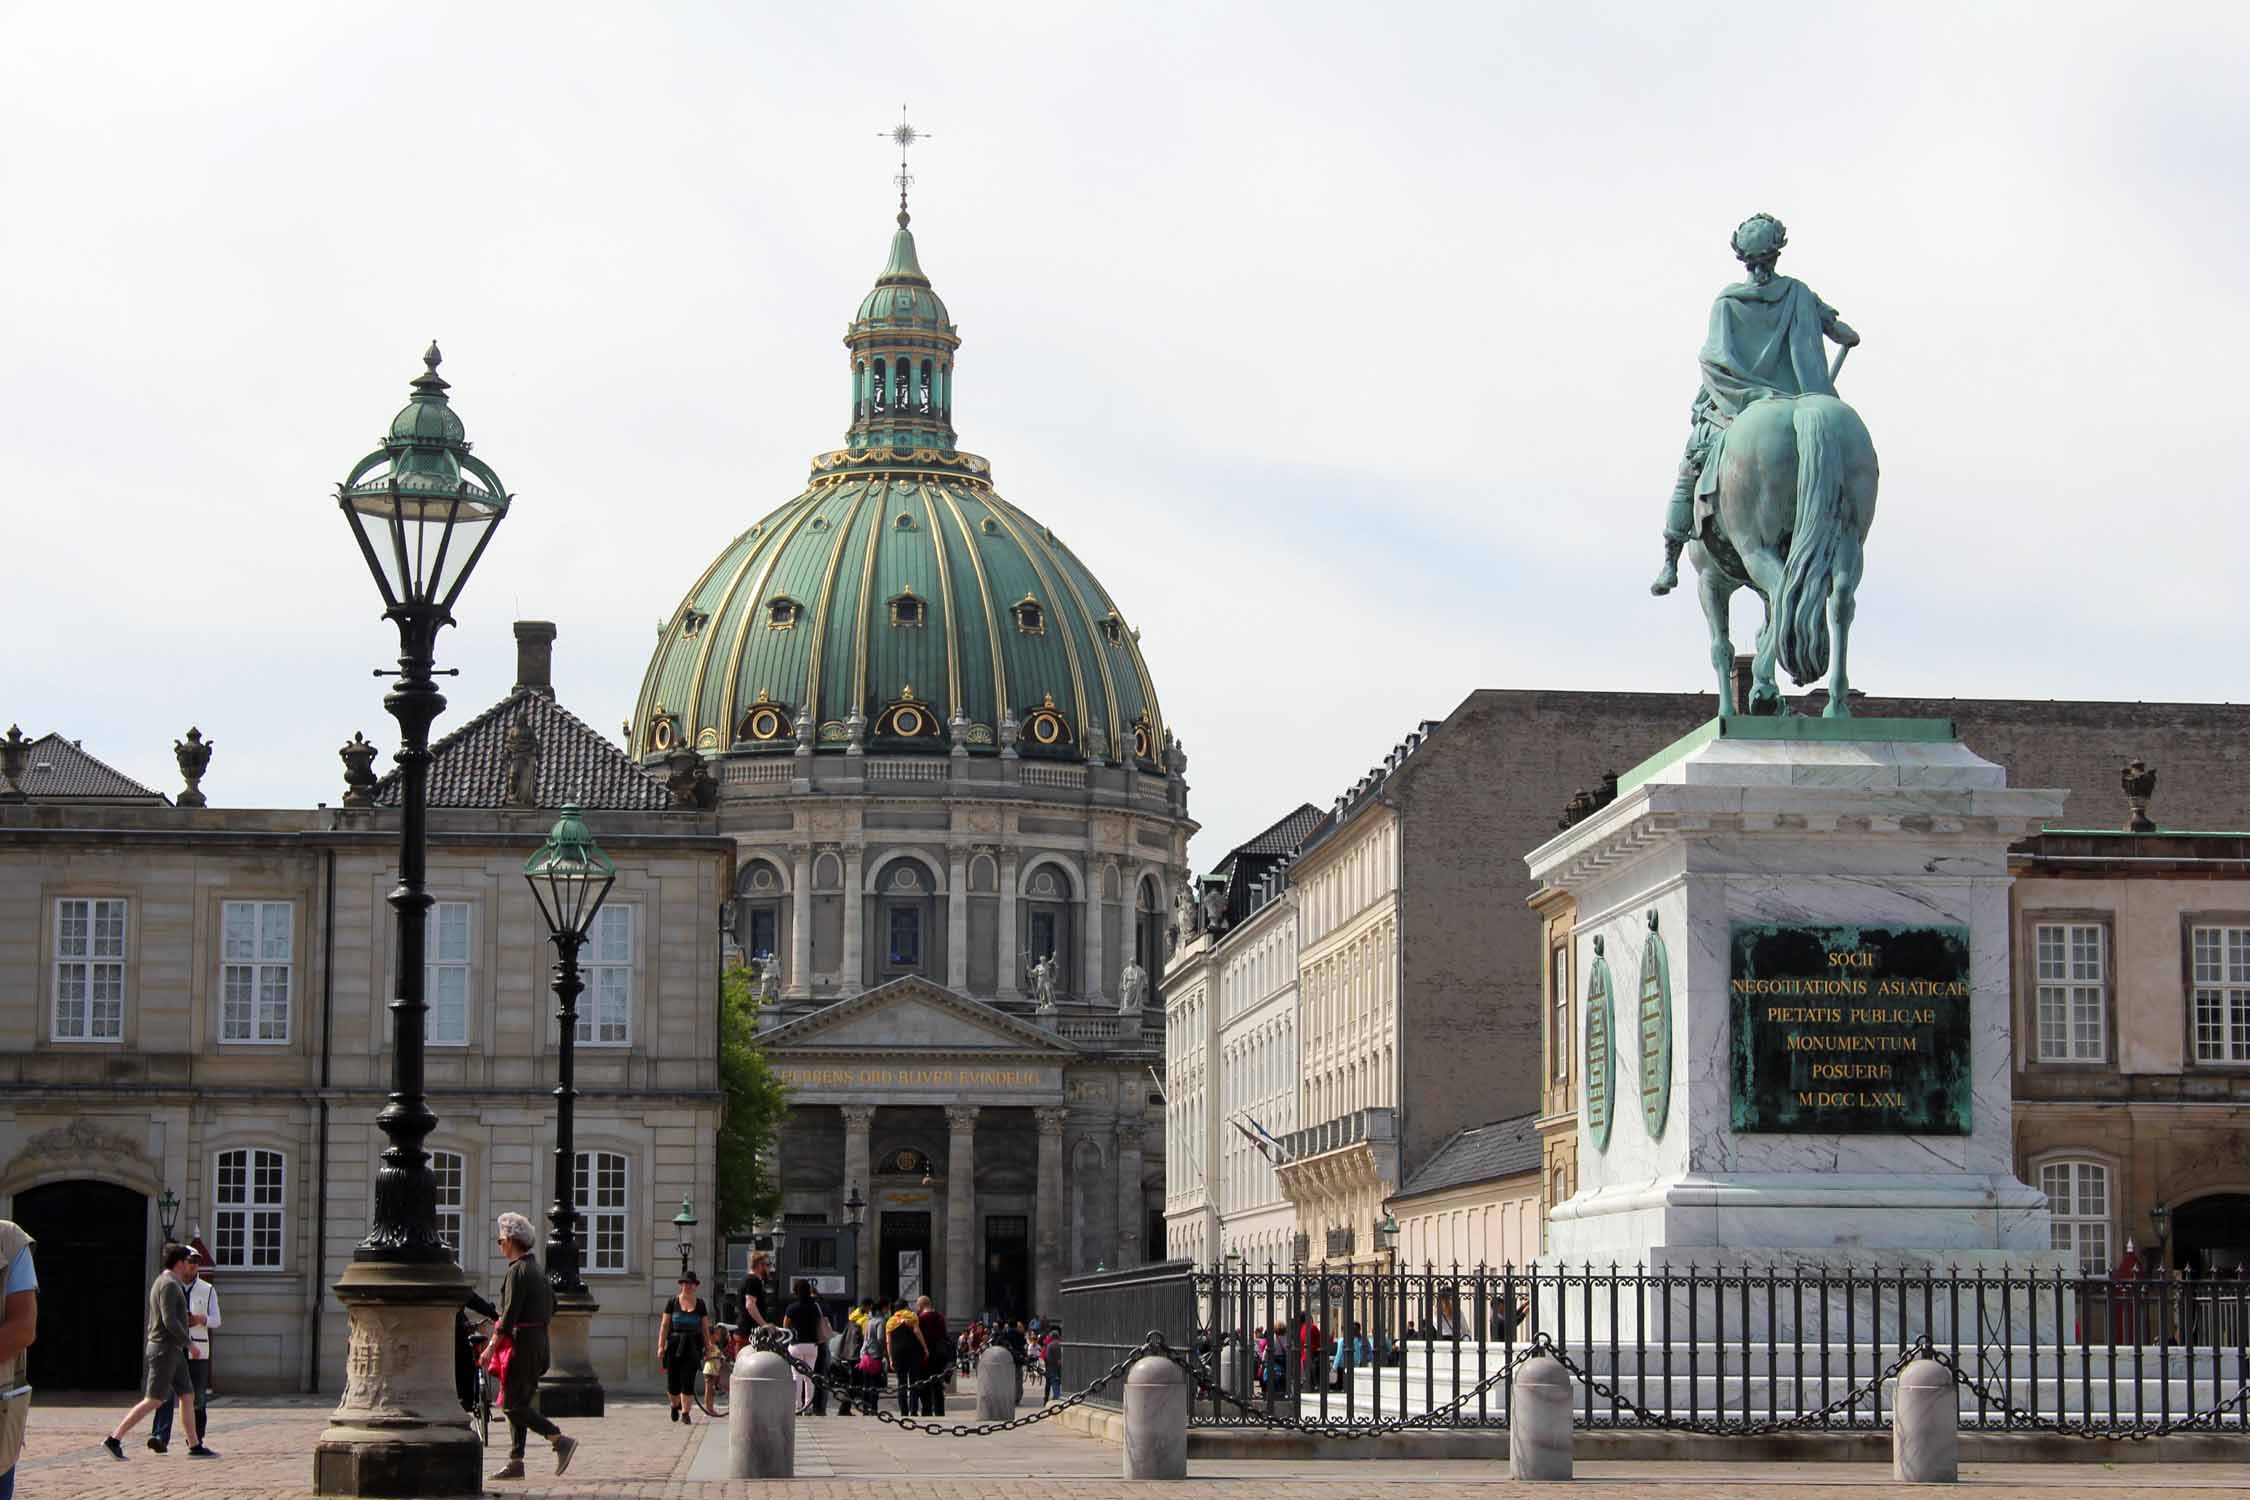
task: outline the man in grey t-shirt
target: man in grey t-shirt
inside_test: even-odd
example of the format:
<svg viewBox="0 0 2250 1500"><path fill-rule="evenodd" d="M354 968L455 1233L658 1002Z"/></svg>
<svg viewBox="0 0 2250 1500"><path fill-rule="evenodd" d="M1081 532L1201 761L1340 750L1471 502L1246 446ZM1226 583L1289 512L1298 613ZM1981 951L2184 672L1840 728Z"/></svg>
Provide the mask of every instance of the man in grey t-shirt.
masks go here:
<svg viewBox="0 0 2250 1500"><path fill-rule="evenodd" d="M186 1290L191 1252L184 1245L166 1244L162 1257L162 1268L149 1292L142 1397L103 1442L113 1459L125 1461L122 1439L145 1417L170 1400L179 1403L179 1425L188 1436L190 1458L209 1458L219 1456L204 1444L196 1420L188 1358L190 1341L189 1308Z"/></svg>

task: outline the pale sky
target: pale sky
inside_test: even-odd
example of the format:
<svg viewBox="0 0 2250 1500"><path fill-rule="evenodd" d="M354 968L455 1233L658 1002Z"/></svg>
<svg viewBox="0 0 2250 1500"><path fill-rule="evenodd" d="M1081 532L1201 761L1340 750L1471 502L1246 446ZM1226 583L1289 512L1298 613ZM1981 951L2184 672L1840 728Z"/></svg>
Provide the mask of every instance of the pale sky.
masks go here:
<svg viewBox="0 0 2250 1500"><path fill-rule="evenodd" d="M371 669L396 651L331 489L380 436L433 334L471 438L517 496L444 644L453 728L508 689L514 617L555 619L561 700L615 736L665 616L725 542L791 495L845 426L843 326L883 261L893 211L888 127L905 99L923 128L913 212L923 261L962 331L956 426L1008 495L1085 556L1137 626L1169 720L1190 749L1199 868L1302 799L1324 806L1412 726L1484 686L1687 691L1708 685L1693 593L1647 596L1711 294L1737 275L1726 238L1754 210L1786 220L1794 273L1863 333L1839 384L1872 428L1884 474L1853 646L1854 685L1880 694L2229 700L2239 687L2245 509L2250 6L1262 5L853 5L0 5L0 266L1 722L59 731L159 790L178 789L170 745L193 722L219 747L205 786L215 805L303 806L341 794L337 747L354 729L396 744Z"/></svg>

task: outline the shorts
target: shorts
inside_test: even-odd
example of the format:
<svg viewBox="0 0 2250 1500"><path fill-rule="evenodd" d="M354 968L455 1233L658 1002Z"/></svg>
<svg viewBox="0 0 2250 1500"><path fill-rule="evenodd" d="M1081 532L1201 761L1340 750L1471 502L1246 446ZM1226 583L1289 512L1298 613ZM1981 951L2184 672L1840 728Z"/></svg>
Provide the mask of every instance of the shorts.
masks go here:
<svg viewBox="0 0 2250 1500"><path fill-rule="evenodd" d="M193 1388L186 1351L161 1344L144 1345L144 1374L142 1386L143 1397L152 1400L164 1400L193 1395Z"/></svg>

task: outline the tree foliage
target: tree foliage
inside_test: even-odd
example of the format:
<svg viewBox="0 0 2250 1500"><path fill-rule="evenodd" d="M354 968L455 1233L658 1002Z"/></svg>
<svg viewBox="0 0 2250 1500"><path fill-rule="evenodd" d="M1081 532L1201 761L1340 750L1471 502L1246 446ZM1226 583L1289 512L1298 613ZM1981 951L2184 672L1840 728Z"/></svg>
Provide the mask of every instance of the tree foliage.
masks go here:
<svg viewBox="0 0 2250 1500"><path fill-rule="evenodd" d="M747 967L728 968L722 980L719 1061L724 1102L717 1157L717 1229L722 1236L749 1233L755 1220L771 1216L779 1208L780 1190L771 1170L775 1160L774 1148L788 1107L787 1090L757 1043L757 1020L760 1004L754 993L754 977Z"/></svg>

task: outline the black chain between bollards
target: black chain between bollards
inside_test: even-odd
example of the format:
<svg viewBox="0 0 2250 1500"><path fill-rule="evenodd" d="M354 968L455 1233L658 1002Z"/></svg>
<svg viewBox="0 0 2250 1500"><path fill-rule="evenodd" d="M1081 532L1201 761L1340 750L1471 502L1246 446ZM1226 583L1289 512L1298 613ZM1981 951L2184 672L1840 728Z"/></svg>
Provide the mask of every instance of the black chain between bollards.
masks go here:
<svg viewBox="0 0 2250 1500"><path fill-rule="evenodd" d="M1463 1406L1497 1386L1530 1359L1542 1353L1554 1354L1550 1335L1539 1332L1524 1349L1482 1381L1447 1404L1416 1415L1384 1421L1341 1422L1285 1417L1268 1412L1222 1388L1203 1370L1188 1365L1176 1355L1172 1357L1186 1369L1204 1398L1232 1407L1246 1419L1246 1425L1354 1439L1433 1428L1449 1417L1457 1415Z"/></svg>
<svg viewBox="0 0 2250 1500"><path fill-rule="evenodd" d="M1805 1429L1823 1424L1840 1412L1872 1400L1884 1382L1892 1379L1928 1347L1926 1340L1904 1351L1899 1358L1861 1385L1850 1388L1841 1397L1816 1410L1781 1419L1680 1418L1645 1407L1600 1381L1558 1349L1548 1351L1569 1374L1598 1396L1633 1414L1640 1425L1657 1429L1715 1436L1751 1436ZM1600 1424L1607 1429L1621 1424ZM1591 1425L1579 1421L1575 1426L1584 1427Z"/></svg>
<svg viewBox="0 0 2250 1500"><path fill-rule="evenodd" d="M1926 1338L1918 1344L1914 1356L1931 1358L1950 1372L1956 1385L2002 1413L2011 1429L2021 1427L2089 1440L2138 1442L2156 1437L2213 1426L2229 1411L2241 1406L2250 1393L2250 1384L2240 1387L2232 1396L2203 1411L2166 1421L2119 1426L2114 1422L2097 1426L2090 1414L2082 1421L2070 1422L2017 1408L1961 1369L1954 1359L1930 1345Z"/></svg>
<svg viewBox="0 0 2250 1500"><path fill-rule="evenodd" d="M1025 1415L1000 1422L968 1423L921 1419L905 1414L892 1414L875 1407L867 1408L876 1419L908 1431L960 1437L979 1437L1025 1428L1050 1419L1090 1399L1144 1357L1165 1358L1194 1374L1182 1356L1171 1350L1160 1332L1150 1331L1141 1346L1136 1347L1083 1390ZM842 1402L863 1403L868 1388L841 1383L834 1375L820 1374L782 1349L772 1349L787 1363Z"/></svg>

